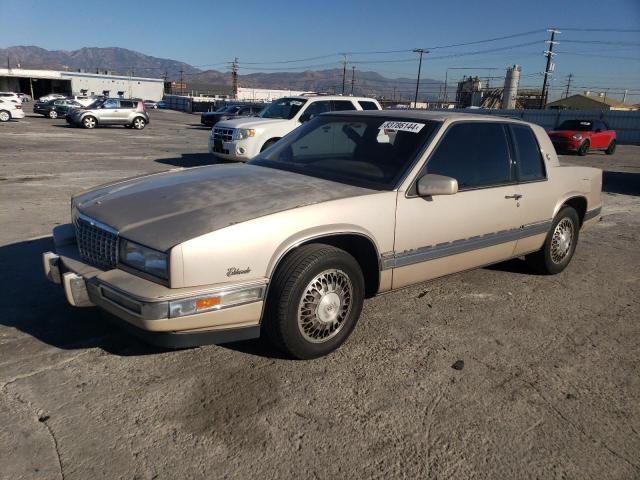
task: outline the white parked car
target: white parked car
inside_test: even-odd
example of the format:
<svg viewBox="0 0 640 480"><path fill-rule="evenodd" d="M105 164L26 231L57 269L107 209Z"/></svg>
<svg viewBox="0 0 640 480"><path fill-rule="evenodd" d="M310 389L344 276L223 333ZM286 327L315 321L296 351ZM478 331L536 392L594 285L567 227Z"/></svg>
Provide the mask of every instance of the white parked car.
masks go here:
<svg viewBox="0 0 640 480"><path fill-rule="evenodd" d="M22 100L17 93L11 92L0 92L0 98L17 103L21 104Z"/></svg>
<svg viewBox="0 0 640 480"><path fill-rule="evenodd" d="M209 152L217 156L227 159L241 161L247 161L270 146L302 124L310 120L321 113L339 111L381 110L381 106L375 99L363 97L354 97L315 95L309 96L303 95L282 98L275 101L260 113L258 117L243 118L218 122L212 130L209 139Z"/></svg>
<svg viewBox="0 0 640 480"><path fill-rule="evenodd" d="M4 98L0 98L0 122L7 122L12 119L19 119L24 118L25 114L22 108L22 103L15 103L12 99Z"/></svg>

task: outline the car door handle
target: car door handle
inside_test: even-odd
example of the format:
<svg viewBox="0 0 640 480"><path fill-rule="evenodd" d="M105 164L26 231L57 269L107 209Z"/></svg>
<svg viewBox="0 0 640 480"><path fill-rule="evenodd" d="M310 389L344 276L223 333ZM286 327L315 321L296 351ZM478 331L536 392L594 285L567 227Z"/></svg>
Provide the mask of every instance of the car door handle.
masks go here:
<svg viewBox="0 0 640 480"><path fill-rule="evenodd" d="M513 199L518 200L524 196L520 194L514 194L512 195L507 195L506 194L505 199Z"/></svg>

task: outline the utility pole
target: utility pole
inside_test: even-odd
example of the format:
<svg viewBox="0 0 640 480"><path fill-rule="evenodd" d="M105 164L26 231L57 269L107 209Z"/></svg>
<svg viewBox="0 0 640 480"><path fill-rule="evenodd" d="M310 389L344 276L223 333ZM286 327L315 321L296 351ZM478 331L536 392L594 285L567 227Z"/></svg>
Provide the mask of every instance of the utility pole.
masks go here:
<svg viewBox="0 0 640 480"><path fill-rule="evenodd" d="M393 100L395 103L396 91L396 86L394 86L393 89Z"/></svg>
<svg viewBox="0 0 640 480"><path fill-rule="evenodd" d="M568 98L570 89L571 81L573 76L571 72L568 76L567 82L566 89L564 97L565 99Z"/></svg>
<svg viewBox="0 0 640 480"><path fill-rule="evenodd" d="M238 59L236 56L234 60L232 63L232 72L231 70L232 78L232 82L233 98L237 100L238 92Z"/></svg>
<svg viewBox="0 0 640 480"><path fill-rule="evenodd" d="M351 96L353 96L354 91L355 73L355 66L352 66L352 71L351 88Z"/></svg>
<svg viewBox="0 0 640 480"><path fill-rule="evenodd" d="M342 95L344 95L345 91L345 85L346 71L347 59L346 54L343 54L343 69L342 88Z"/></svg>
<svg viewBox="0 0 640 480"><path fill-rule="evenodd" d="M628 93L628 89L625 89L622 101L623 104L625 104L627 95Z"/></svg>
<svg viewBox="0 0 640 480"><path fill-rule="evenodd" d="M428 53L429 53L429 51L424 49L414 49L413 52L418 53L420 54L419 61L419 66L416 87L414 102L414 108L417 108L417 102L418 96L419 86L421 71L422 60L423 54Z"/></svg>
<svg viewBox="0 0 640 480"><path fill-rule="evenodd" d="M550 39L545 42L549 44L549 49L544 52L544 56L547 58L542 90L541 94L540 107L542 109L544 109L547 102L547 87L548 77L554 69L555 65L552 64L552 58L554 54L553 49L554 44L559 43L554 41L556 33L560 34L560 32L552 28L546 30L551 33Z"/></svg>
<svg viewBox="0 0 640 480"><path fill-rule="evenodd" d="M183 71L182 69L178 72L180 72L180 95L184 94L183 93Z"/></svg>

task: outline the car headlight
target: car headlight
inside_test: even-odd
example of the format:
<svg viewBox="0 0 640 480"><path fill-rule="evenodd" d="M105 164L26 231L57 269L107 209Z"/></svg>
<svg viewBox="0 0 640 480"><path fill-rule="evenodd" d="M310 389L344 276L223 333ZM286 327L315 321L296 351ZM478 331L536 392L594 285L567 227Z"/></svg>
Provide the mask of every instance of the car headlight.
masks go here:
<svg viewBox="0 0 640 480"><path fill-rule="evenodd" d="M168 280L168 254L160 252L133 242L121 238L119 242L119 259L120 263L162 279Z"/></svg>
<svg viewBox="0 0 640 480"><path fill-rule="evenodd" d="M575 134L571 137L575 140L580 140L584 137L580 134Z"/></svg>
<svg viewBox="0 0 640 480"><path fill-rule="evenodd" d="M240 140L255 136L255 130L253 129L246 129L238 128L240 129L236 129L234 135L233 139L236 140Z"/></svg>

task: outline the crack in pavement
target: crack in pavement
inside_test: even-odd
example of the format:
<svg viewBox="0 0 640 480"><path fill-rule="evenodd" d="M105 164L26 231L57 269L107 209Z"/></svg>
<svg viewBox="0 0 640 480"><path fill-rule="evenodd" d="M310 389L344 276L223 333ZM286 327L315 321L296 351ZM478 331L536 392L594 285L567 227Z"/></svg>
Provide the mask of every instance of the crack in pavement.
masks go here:
<svg viewBox="0 0 640 480"><path fill-rule="evenodd" d="M58 441L51 427L47 423L46 419L41 420L38 409L29 401L24 399L18 392L11 393L17 402L25 406L31 414L35 416L37 422L43 425L49 436L51 438L58 464L61 479L64 480L65 478ZM20 380L26 379L44 372L52 370L69 363L75 360L88 352L83 352L52 365L24 374L15 376L0 385L0 391L4 391L9 394L8 386Z"/></svg>

